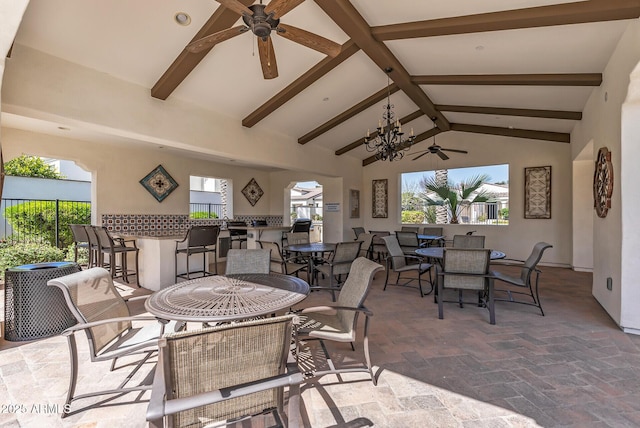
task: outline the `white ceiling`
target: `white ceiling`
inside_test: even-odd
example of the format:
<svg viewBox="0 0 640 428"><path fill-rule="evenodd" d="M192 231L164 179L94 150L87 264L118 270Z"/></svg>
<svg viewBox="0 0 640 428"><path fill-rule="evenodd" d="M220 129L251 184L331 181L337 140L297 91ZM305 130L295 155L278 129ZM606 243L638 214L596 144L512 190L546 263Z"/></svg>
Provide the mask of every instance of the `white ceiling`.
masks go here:
<svg viewBox="0 0 640 428"><path fill-rule="evenodd" d="M220 4L212 0L31 0L15 42L83 66L95 69L150 89ZM384 42L411 75L449 74L560 73L601 73L629 21L617 21L390 41ZM263 79L254 35L249 32L217 45L171 95L211 110L223 110L226 115L237 118L239 128L243 119L321 60L324 55L275 35L273 40L280 77L270 80ZM256 125L298 138L386 86L386 75L361 50ZM435 104L524 108L581 111L593 88L586 87L422 85L422 89ZM350 0L370 26L398 23L573 2L553 0L446 0L400 0L390 1ZM443 112L450 122L561 132L571 132L575 121ZM336 150L362 137L368 128L376 128L384 103L379 103L308 143ZM282 18L282 22L308 30L342 44L350 38L311 0L307 0ZM398 118L417 110L416 105L401 91L391 96ZM3 126L36 130L43 125L12 115L2 115ZM419 133L432 127L431 121L423 117L407 125ZM176 12L186 12L192 19L190 26L180 26L173 20ZM362 147L348 153L362 159L370 155ZM52 126L49 132L67 132ZM85 138L82 130L72 130Z"/></svg>

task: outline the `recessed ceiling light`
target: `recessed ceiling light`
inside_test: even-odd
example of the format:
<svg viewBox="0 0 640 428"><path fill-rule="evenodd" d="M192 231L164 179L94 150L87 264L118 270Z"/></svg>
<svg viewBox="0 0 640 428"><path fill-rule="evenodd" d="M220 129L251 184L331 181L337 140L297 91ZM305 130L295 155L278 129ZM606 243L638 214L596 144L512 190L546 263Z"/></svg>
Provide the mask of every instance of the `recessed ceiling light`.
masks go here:
<svg viewBox="0 0 640 428"><path fill-rule="evenodd" d="M484 50L485 47L483 45L479 45L474 48L478 51L480 51Z"/></svg>
<svg viewBox="0 0 640 428"><path fill-rule="evenodd" d="M64 131L70 131L70 128L62 126L58 126L58 129Z"/></svg>
<svg viewBox="0 0 640 428"><path fill-rule="evenodd" d="M329 101L329 97L326 97L324 98L323 99L324 102Z"/></svg>
<svg viewBox="0 0 640 428"><path fill-rule="evenodd" d="M191 18L187 13L183 12L179 12L175 14L174 18L176 22L180 25L184 26L188 26L191 22Z"/></svg>

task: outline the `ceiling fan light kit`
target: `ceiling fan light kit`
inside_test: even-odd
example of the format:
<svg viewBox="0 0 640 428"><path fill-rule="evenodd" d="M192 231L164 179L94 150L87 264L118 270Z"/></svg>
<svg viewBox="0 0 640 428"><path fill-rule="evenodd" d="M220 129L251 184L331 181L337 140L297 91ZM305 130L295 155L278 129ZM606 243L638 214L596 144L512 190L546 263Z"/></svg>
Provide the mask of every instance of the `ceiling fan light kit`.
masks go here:
<svg viewBox="0 0 640 428"><path fill-rule="evenodd" d="M391 85L389 74L392 70L390 67L385 69L388 81L387 90L387 102L383 107L384 111L375 133L371 135L368 129L365 137L364 142L367 151L376 153L375 155L378 160L386 161L387 160L391 161L403 159L405 151L409 150L415 141L415 137L412 129L409 137L405 140L399 119L395 119L394 107L390 102Z"/></svg>

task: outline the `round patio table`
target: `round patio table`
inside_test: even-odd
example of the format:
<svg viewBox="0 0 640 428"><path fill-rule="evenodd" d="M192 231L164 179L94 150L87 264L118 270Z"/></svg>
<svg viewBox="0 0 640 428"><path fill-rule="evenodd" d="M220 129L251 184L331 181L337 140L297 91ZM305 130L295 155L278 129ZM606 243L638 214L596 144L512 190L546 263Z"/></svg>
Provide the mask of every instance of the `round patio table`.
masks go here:
<svg viewBox="0 0 640 428"><path fill-rule="evenodd" d="M297 277L279 274L239 274L226 276L209 276L178 283L154 293L145 301L145 307L148 312L161 319L189 322L223 322L250 318L267 315L290 307L302 301L309 294L309 286L307 282Z"/></svg>
<svg viewBox="0 0 640 428"><path fill-rule="evenodd" d="M427 248L422 248L415 250L415 253L421 256L426 257L437 259L442 259L444 254L444 247L431 247ZM490 260L502 259L506 257L506 254L500 251L492 250L490 256Z"/></svg>
<svg viewBox="0 0 640 428"><path fill-rule="evenodd" d="M317 243L296 244L288 245L286 248L287 251L300 253L307 254L308 264L308 269L309 275L312 275L313 270L314 258L314 254L329 252L335 251L336 244L329 243L325 243L315 242Z"/></svg>

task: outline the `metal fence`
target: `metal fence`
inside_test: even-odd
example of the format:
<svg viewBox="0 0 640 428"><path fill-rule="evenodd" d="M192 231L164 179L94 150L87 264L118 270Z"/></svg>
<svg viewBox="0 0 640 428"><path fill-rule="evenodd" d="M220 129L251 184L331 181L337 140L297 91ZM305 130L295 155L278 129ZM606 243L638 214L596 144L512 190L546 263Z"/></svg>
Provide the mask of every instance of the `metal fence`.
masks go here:
<svg viewBox="0 0 640 428"><path fill-rule="evenodd" d="M12 244L19 243L44 243L61 248L65 248L73 242L73 237L68 224L90 224L91 218L91 205L89 201L49 200L19 199L3 199L0 206L0 240L4 243Z"/></svg>
<svg viewBox="0 0 640 428"><path fill-rule="evenodd" d="M224 213L226 205L224 204L202 203L190 203L190 218L199 219L213 218L217 218L221 219L224 217Z"/></svg>

